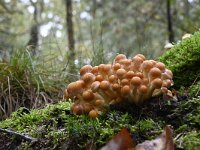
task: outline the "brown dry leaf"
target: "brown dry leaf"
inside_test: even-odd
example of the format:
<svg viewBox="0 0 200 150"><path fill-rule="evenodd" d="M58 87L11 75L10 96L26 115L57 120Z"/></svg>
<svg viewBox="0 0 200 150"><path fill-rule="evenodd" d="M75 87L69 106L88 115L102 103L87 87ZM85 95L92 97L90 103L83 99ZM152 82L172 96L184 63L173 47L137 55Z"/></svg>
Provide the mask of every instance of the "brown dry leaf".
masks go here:
<svg viewBox="0 0 200 150"><path fill-rule="evenodd" d="M142 143L137 145L136 148L136 150L174 150L173 135L172 129L168 126L166 126L165 129L165 131L159 136L155 139L150 141L146 141Z"/></svg>
<svg viewBox="0 0 200 150"><path fill-rule="evenodd" d="M130 134L126 128L122 128L124 129L120 129L122 130L116 134L105 146L100 149L101 150L129 150L133 149L133 141L130 135Z"/></svg>

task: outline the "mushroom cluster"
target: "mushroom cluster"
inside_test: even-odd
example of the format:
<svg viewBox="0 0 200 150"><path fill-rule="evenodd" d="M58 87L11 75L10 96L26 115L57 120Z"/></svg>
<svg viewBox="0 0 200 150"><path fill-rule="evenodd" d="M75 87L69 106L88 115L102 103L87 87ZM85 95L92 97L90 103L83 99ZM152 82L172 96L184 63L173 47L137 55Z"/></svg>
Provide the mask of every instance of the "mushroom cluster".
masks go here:
<svg viewBox="0 0 200 150"><path fill-rule="evenodd" d="M145 55L139 54L128 60L124 54L118 54L115 58L112 64L101 64L98 66L84 65L80 70L80 80L70 83L65 91L65 98L73 99L74 103L71 108L73 113L79 115L84 113L89 115L90 117L95 118L100 114L105 111L107 107L111 104L115 104L124 101L129 101L138 105L142 103L147 100L153 96L158 95L163 93L168 94L172 92L167 89L173 84L172 78L173 74L170 70L165 68L165 66L162 62L158 62L154 60L145 60Z"/></svg>

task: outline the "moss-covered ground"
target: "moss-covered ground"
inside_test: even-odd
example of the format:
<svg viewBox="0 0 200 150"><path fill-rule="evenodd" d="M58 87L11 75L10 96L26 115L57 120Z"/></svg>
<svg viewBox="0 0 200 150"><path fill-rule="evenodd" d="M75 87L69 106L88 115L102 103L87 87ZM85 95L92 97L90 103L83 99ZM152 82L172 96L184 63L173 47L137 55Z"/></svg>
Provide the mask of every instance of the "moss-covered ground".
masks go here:
<svg viewBox="0 0 200 150"><path fill-rule="evenodd" d="M62 101L56 104L50 104L42 109L29 109L22 107L5 120L0 122L0 128L7 129L21 134L22 135L26 134L32 138L36 139L36 141L32 141L23 140L16 136L10 135L6 133L0 132L0 149L62 149L77 150L90 148L97 149L105 145L121 128L127 127L134 141L134 144L140 143L146 140L154 139L156 137L161 133L166 125L170 125L173 127L174 135L174 141L176 145L176 149L187 150L200 150L200 67L200 32L196 32L191 38L185 39L181 42L175 45L172 49L161 56L159 60L165 63L167 67L173 71L174 77L174 85L171 89L178 100L168 100L167 96L162 96L150 99L148 102L141 106L137 106L125 103L111 106L109 110L98 118L92 119L85 115L79 116L73 115L70 111L70 107L72 104L71 100Z"/></svg>
<svg viewBox="0 0 200 150"><path fill-rule="evenodd" d="M88 145L92 145L94 149L98 149L109 141L113 136L115 134L125 127L129 129L135 144L154 138L161 133L163 128L167 125L173 126L174 132L174 140L178 148L182 148L186 150L197 149L200 147L200 97L194 98L188 98L186 94L178 95L178 101L166 101L161 98L155 98L141 107L127 104L123 104L119 106L112 106L108 112L96 119L91 119L87 116L77 116L70 113L70 108L71 102L60 102L57 104L52 104L43 109L35 109L30 111L24 108L19 109L18 111L13 113L11 117L0 123L0 128L7 128L16 131L21 134L25 133L34 138L38 139L38 141L34 143L28 142L24 140L19 142L18 138L11 136L5 136L5 132L0 134L0 143L3 143L4 139L9 140L8 144L0 147L0 148L7 149L14 145L20 149L85 149ZM18 144L15 144L17 140Z"/></svg>

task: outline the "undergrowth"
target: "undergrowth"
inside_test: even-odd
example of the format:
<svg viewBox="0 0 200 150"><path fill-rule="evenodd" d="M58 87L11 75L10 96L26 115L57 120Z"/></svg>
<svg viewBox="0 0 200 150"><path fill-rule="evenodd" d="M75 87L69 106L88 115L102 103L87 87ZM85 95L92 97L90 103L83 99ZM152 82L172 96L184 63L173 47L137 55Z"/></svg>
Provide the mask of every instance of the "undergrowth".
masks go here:
<svg viewBox="0 0 200 150"><path fill-rule="evenodd" d="M36 108L44 107L43 106L48 103L54 103L61 99L62 99L62 92L68 82L68 78L65 76L65 72L62 71L62 66L52 67L51 60L43 62L44 58L40 57L32 57L28 50L24 50L22 51L15 51L10 60L10 62L0 62L0 94L0 120L5 118L9 116L11 112L16 111L19 107Z"/></svg>

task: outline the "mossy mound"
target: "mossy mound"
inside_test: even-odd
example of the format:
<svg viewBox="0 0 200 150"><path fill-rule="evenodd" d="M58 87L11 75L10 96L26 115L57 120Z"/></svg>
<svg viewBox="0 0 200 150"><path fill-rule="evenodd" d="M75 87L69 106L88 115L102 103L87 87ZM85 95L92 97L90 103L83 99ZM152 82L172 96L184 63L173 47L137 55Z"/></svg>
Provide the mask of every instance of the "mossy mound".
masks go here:
<svg viewBox="0 0 200 150"><path fill-rule="evenodd" d="M200 32L197 32L189 38L187 38L183 40L179 43L175 45L175 46L160 57L159 60L164 63L165 63L168 68L172 71L174 75L173 79L175 84L174 85L175 88L179 88L182 86L187 87L193 84L193 82L196 82L200 80Z"/></svg>

